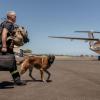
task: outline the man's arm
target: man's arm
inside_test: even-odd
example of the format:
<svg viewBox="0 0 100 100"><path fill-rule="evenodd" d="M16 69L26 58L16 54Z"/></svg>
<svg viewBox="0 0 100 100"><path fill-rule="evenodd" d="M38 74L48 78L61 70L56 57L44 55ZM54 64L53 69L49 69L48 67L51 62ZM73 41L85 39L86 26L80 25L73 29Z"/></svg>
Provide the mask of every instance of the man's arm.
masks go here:
<svg viewBox="0 0 100 100"><path fill-rule="evenodd" d="M2 51L5 52L7 51L7 43L6 45L7 37L8 29L4 28L3 27L2 36Z"/></svg>

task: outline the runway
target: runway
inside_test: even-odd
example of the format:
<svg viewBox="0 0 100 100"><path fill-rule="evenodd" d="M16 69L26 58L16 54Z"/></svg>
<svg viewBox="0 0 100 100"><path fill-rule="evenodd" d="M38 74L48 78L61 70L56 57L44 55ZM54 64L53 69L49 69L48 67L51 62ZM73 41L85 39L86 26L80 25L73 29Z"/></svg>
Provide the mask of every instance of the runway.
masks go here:
<svg viewBox="0 0 100 100"><path fill-rule="evenodd" d="M0 72L0 88L1 86L0 93L0 100L38 100L100 100L100 61L94 60L81 60L77 59L71 60L58 60L56 59L54 63L50 69L49 70L51 73L51 82L45 83L38 81L32 81L30 77L28 75L28 70L22 77L23 80L26 80L27 84L28 85L22 86L14 86L11 80L12 80L11 76L10 76L9 72ZM39 80L40 80L40 76L39 71L35 69L33 74L36 79ZM2 88L2 84L7 84L5 83L9 83L9 85ZM46 79L46 74L45 77Z"/></svg>

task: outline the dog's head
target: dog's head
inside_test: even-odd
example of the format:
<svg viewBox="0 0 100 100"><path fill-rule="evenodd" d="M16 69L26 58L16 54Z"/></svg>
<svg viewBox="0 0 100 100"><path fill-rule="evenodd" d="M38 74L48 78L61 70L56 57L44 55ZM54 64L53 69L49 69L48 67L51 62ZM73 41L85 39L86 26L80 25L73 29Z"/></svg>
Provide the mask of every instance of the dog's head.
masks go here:
<svg viewBox="0 0 100 100"><path fill-rule="evenodd" d="M55 56L53 55L49 55L48 58L48 62L50 65L53 64L54 60L55 60Z"/></svg>

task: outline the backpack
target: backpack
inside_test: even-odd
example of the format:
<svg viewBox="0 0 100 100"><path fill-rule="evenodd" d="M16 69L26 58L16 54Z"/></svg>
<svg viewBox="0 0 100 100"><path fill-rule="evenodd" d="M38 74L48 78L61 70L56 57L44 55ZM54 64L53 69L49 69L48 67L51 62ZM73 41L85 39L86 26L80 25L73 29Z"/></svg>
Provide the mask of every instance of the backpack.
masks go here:
<svg viewBox="0 0 100 100"><path fill-rule="evenodd" d="M14 30L15 33L13 38L14 44L14 45L19 47L22 46L28 42L29 42L29 39L27 30L22 26L19 26L17 24Z"/></svg>
<svg viewBox="0 0 100 100"><path fill-rule="evenodd" d="M14 45L19 47L22 46L28 42L29 42L28 33L26 29L22 26L20 26L16 24L14 24L14 35L13 36L11 35L7 37L7 41L9 41L13 39ZM3 21L0 25L0 48L2 45L2 35L3 23L6 23L8 21Z"/></svg>

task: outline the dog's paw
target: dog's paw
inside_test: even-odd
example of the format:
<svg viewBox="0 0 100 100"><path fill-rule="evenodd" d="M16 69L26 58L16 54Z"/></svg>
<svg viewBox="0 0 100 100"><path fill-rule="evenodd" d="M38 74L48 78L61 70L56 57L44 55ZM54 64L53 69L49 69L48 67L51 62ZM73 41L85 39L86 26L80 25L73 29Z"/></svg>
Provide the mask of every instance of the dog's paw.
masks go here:
<svg viewBox="0 0 100 100"><path fill-rule="evenodd" d="M41 80L41 82L47 83L47 81L45 80Z"/></svg>
<svg viewBox="0 0 100 100"><path fill-rule="evenodd" d="M32 80L35 81L37 80L33 77Z"/></svg>
<svg viewBox="0 0 100 100"><path fill-rule="evenodd" d="M48 82L52 82L52 80L45 80Z"/></svg>

